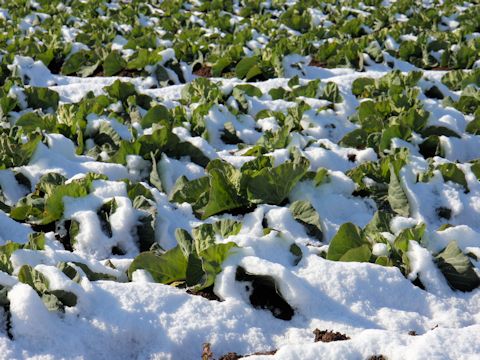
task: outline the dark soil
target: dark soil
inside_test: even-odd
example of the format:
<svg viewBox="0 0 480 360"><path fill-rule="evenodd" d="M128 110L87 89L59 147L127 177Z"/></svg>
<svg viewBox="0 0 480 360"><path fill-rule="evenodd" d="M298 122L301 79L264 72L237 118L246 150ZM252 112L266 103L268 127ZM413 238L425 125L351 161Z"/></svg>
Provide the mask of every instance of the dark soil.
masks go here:
<svg viewBox="0 0 480 360"><path fill-rule="evenodd" d="M94 74L92 74L87 77L104 77L105 75L103 69L103 67L102 66L98 66L93 73Z"/></svg>
<svg viewBox="0 0 480 360"><path fill-rule="evenodd" d="M194 71L193 70L193 74L201 77L205 77L208 78L212 77L212 74L211 67L205 65Z"/></svg>
<svg viewBox="0 0 480 360"><path fill-rule="evenodd" d="M4 316L3 320L0 316L0 321L4 321L5 330L6 334L10 340L14 340L13 334L12 331L12 321L10 307L10 303L8 302L2 306L4 312ZM6 291L5 287L2 291Z"/></svg>
<svg viewBox="0 0 480 360"><path fill-rule="evenodd" d="M124 69L114 76L129 77L133 77L138 76L139 72L138 70L126 69Z"/></svg>
<svg viewBox="0 0 480 360"><path fill-rule="evenodd" d="M310 241L306 243L307 248L309 246L319 248L323 246L324 244L320 242L316 242L314 243Z"/></svg>
<svg viewBox="0 0 480 360"><path fill-rule="evenodd" d="M6 331L7 335L10 340L14 340L12 329L13 328L11 315L10 308L5 307L6 315Z"/></svg>
<svg viewBox="0 0 480 360"><path fill-rule="evenodd" d="M133 77L138 76L139 72L138 70L132 69L122 69L122 70L115 74L110 76L129 77ZM102 66L98 66L97 68L92 75L88 76L91 77L104 77L106 76L104 72L104 70Z"/></svg>
<svg viewBox="0 0 480 360"><path fill-rule="evenodd" d="M55 230L55 236L56 240L60 242L63 246L65 250L72 252L73 252L73 249L70 236L69 231L67 230L65 236L60 236L59 232L58 234L56 227ZM66 220L64 221L63 226L67 229L69 229L71 224L71 220Z"/></svg>
<svg viewBox="0 0 480 360"><path fill-rule="evenodd" d="M46 232L44 233L51 232L49 231L55 232L56 228L55 226L55 222L54 222L44 225L30 224L31 227L33 231L38 232Z"/></svg>
<svg viewBox="0 0 480 360"><path fill-rule="evenodd" d="M268 228L269 226L268 227L268 222L267 218L264 217L262 220L262 227L264 228Z"/></svg>
<svg viewBox="0 0 480 360"><path fill-rule="evenodd" d="M248 356L259 355L276 355L274 354L278 351L276 350L272 350L270 351L256 352L252 354L246 355L240 355L234 352L230 352L220 357L218 360L237 360Z"/></svg>
<svg viewBox="0 0 480 360"><path fill-rule="evenodd" d="M321 62L314 59L312 59L309 64L309 66L320 67L322 68L326 66L326 64L325 63L321 63Z"/></svg>
<svg viewBox="0 0 480 360"><path fill-rule="evenodd" d="M139 72L139 71L132 69L122 69L121 71L111 76L128 77L133 77L138 76ZM106 76L102 67L100 65L91 76L88 77L104 77Z"/></svg>
<svg viewBox="0 0 480 360"><path fill-rule="evenodd" d="M355 162L356 160L356 154L348 154L347 157L350 162Z"/></svg>
<svg viewBox="0 0 480 360"><path fill-rule="evenodd" d="M419 277L416 278L416 279L412 281L412 284L418 287L423 290L425 290L425 286L424 285L421 281Z"/></svg>
<svg viewBox="0 0 480 360"><path fill-rule="evenodd" d="M439 217L448 220L452 217L451 216L452 210L448 208L444 207L438 207L437 209L436 207L436 212Z"/></svg>
<svg viewBox="0 0 480 360"><path fill-rule="evenodd" d="M278 350L270 350L272 351L258 352L251 354L252 355L275 355L277 351Z"/></svg>
<svg viewBox="0 0 480 360"><path fill-rule="evenodd" d="M439 89L435 86L432 87L428 89L429 90L424 91L425 96L426 96L433 99L438 99L440 100L444 98L444 96Z"/></svg>
<svg viewBox="0 0 480 360"><path fill-rule="evenodd" d="M387 360L387 358L383 355L373 355L369 357L368 356L367 360Z"/></svg>
<svg viewBox="0 0 480 360"><path fill-rule="evenodd" d="M439 141L434 137L430 137L425 140L420 144L419 145L419 152L426 158L430 158L435 156L440 152Z"/></svg>
<svg viewBox="0 0 480 360"><path fill-rule="evenodd" d="M433 67L429 70L438 71L447 71L452 70L451 68L443 66L436 66L438 67Z"/></svg>
<svg viewBox="0 0 480 360"><path fill-rule="evenodd" d="M236 280L250 283L249 289L251 286L252 290L249 299L251 304L256 308L265 309L270 311L274 317L284 320L291 320L294 315L294 310L286 301L279 290L275 279L269 276L263 275L257 275L248 273L241 267L237 267L236 276Z"/></svg>
<svg viewBox="0 0 480 360"><path fill-rule="evenodd" d="M313 332L315 336L315 337L314 341L317 342L321 341L322 342L326 342L339 341L348 340L351 338L344 334L327 330L323 330L315 329Z"/></svg>
<svg viewBox="0 0 480 360"><path fill-rule="evenodd" d="M209 300L214 301L222 301L213 291L213 286L197 291L187 290L187 293L191 295L201 296Z"/></svg>
<svg viewBox="0 0 480 360"><path fill-rule="evenodd" d="M50 63L49 63L48 67L52 74L60 74L62 65L63 65L64 59L60 57L54 57Z"/></svg>
<svg viewBox="0 0 480 360"><path fill-rule="evenodd" d="M126 254L126 253L123 249L118 246L114 246L111 251L112 253L112 255L117 255L122 256Z"/></svg>
<svg viewBox="0 0 480 360"><path fill-rule="evenodd" d="M417 335L416 331L410 331L409 330L408 335L413 336L417 336Z"/></svg>
<svg viewBox="0 0 480 360"><path fill-rule="evenodd" d="M239 359L243 357L242 355L238 355L238 354L234 352L230 352L220 357L218 360L235 360Z"/></svg>

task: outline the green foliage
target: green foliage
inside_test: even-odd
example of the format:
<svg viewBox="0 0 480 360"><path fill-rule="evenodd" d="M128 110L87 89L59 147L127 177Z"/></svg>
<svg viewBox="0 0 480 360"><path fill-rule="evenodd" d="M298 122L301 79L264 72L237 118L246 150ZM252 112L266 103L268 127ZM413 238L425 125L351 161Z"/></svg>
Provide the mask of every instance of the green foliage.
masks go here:
<svg viewBox="0 0 480 360"><path fill-rule="evenodd" d="M327 260L342 261L368 262L371 255L371 248L369 243L364 238L362 229L351 223L344 223L339 229L336 235L332 239L328 249L327 256Z"/></svg>
<svg viewBox="0 0 480 360"><path fill-rule="evenodd" d="M213 224L203 224L193 229L193 237L186 231L182 229L176 229L177 246L163 253L152 251L142 253L135 258L128 270L129 279L135 270L142 269L148 271L156 282L179 285L183 284L196 290L207 288L213 285L217 274L222 270L221 265L228 256L232 248L237 246L232 242L216 244L215 236L220 236L224 238L238 233L241 227L241 223L229 220L223 220Z"/></svg>
<svg viewBox="0 0 480 360"><path fill-rule="evenodd" d="M449 285L453 290L457 290L465 292L471 291L480 286L480 278L476 273L470 260L459 248L456 241L451 241L445 249L434 257L438 267L445 277Z"/></svg>
<svg viewBox="0 0 480 360"><path fill-rule="evenodd" d="M57 92L47 88L35 87L29 87L25 89L25 93L27 100L28 105L34 109L41 109L45 111L49 109L57 110L59 102L60 97Z"/></svg>
<svg viewBox="0 0 480 360"><path fill-rule="evenodd" d="M286 162L274 168L272 164L266 157L261 157L244 164L241 169L237 169L228 163L218 159L210 162L206 168L208 176L190 181L183 177L177 180L169 199L178 202L189 202L197 214L204 219L216 214L231 211L245 211L255 204L265 203L272 204L281 204L295 185L307 171L309 163L304 157ZM280 185L276 180L280 178L284 179Z"/></svg>
<svg viewBox="0 0 480 360"><path fill-rule="evenodd" d="M93 180L104 178L103 176L89 173L83 178L77 179L65 184L65 179L60 178L51 174L44 175L40 180L36 187L35 191L25 197L21 198L15 206L11 210L10 215L13 219L27 222L32 224L45 225L61 219L64 208L63 198L66 196L71 197L82 197L87 195L90 191Z"/></svg>
<svg viewBox="0 0 480 360"><path fill-rule="evenodd" d="M392 209L398 214L405 217L408 217L410 213L410 209L408 199L404 191L392 165L390 165L390 181L388 189L388 201Z"/></svg>
<svg viewBox="0 0 480 360"><path fill-rule="evenodd" d="M110 97L111 97L116 100L121 100L119 101L125 102L127 99L129 97L136 94L135 86L131 83L123 82L119 80L115 80L115 82L111 85L104 88L104 89Z"/></svg>
<svg viewBox="0 0 480 360"><path fill-rule="evenodd" d="M220 101L223 96L217 84L205 78L197 78L182 88L182 100L188 103L194 103L198 102L207 103L212 103Z"/></svg>
<svg viewBox="0 0 480 360"><path fill-rule="evenodd" d="M121 71L125 68L127 64L120 53L121 52L115 51L113 51L104 59L103 64L103 68L105 76L111 76L115 75Z"/></svg>
<svg viewBox="0 0 480 360"><path fill-rule="evenodd" d="M130 266L128 272L130 279L134 271L141 269L148 271L151 275L154 281L166 284L169 284L176 281L184 280L186 276L187 262L179 247L178 246L158 256L155 251L149 252L144 252L137 256Z"/></svg>
<svg viewBox="0 0 480 360"><path fill-rule="evenodd" d="M409 153L407 149L403 148L395 151L391 154L382 158L375 162L366 162L350 170L346 174L357 184L357 193L361 194L364 196L369 196L377 203L377 207L384 211L395 212L403 216L408 216L409 212L408 200L399 181L399 174L401 169L408 161L408 157Z"/></svg>
<svg viewBox="0 0 480 360"><path fill-rule="evenodd" d="M259 64L259 58L254 56L255 57L246 57L239 61L235 68L235 73L238 78L245 79L247 81L263 73Z"/></svg>
<svg viewBox="0 0 480 360"><path fill-rule="evenodd" d="M295 220L305 226L308 235L314 237L319 241L323 241L323 234L320 217L309 201L296 201L291 204L289 208L291 213Z"/></svg>
<svg viewBox="0 0 480 360"><path fill-rule="evenodd" d="M23 143L18 135L13 137L1 132L0 137L0 170L28 164L36 149L38 144L41 140L41 135L31 133L29 142Z"/></svg>
<svg viewBox="0 0 480 360"><path fill-rule="evenodd" d="M143 128L147 128L152 126L153 124L157 123L161 123L162 121L171 122L172 118L168 110L168 109L161 105L157 105L152 107L148 110L148 111L142 118L140 123Z"/></svg>
<svg viewBox="0 0 480 360"><path fill-rule="evenodd" d="M441 173L445 181L451 181L455 183L459 184L464 187L465 193L469 191L465 175L461 169L457 165L453 163L445 163L437 166L437 168Z"/></svg>

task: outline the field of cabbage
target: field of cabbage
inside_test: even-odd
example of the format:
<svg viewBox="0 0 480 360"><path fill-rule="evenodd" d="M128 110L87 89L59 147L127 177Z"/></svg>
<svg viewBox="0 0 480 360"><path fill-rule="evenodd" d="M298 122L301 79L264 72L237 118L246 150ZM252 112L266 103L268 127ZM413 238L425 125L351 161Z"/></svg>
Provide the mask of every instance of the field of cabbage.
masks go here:
<svg viewBox="0 0 480 360"><path fill-rule="evenodd" d="M0 0L0 359L173 359L232 360L241 359L478 359L480 355L480 7L479 1L395 0L264 0L147 0Z"/></svg>

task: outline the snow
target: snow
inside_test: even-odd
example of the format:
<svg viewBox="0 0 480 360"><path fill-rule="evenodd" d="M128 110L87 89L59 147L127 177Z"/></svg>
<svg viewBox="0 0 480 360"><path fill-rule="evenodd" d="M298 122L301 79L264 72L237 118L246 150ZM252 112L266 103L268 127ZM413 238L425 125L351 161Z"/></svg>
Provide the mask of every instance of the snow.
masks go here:
<svg viewBox="0 0 480 360"><path fill-rule="evenodd" d="M41 176L48 173L55 172L59 173L69 178L75 175L90 172L106 175L109 179L114 180L129 178L129 174L124 166L112 163L96 162L91 158L84 156L79 156L75 155L73 146L70 140L58 134L55 135L51 134L49 138L53 139L51 146L56 143L55 140L61 140L57 143L61 144L60 151L54 150L41 143L38 146L29 164L22 169L22 173L29 178L32 184L36 184ZM65 152L61 152L62 148Z"/></svg>
<svg viewBox="0 0 480 360"><path fill-rule="evenodd" d="M38 86L43 87L55 85L55 76L53 76L48 68L40 61L35 61L28 57L19 56L15 56L14 63L10 66L18 68L21 76L24 77L28 77L29 81L29 85L34 86Z"/></svg>
<svg viewBox="0 0 480 360"><path fill-rule="evenodd" d="M371 199L364 199L357 197L351 195L355 188L353 182L342 171L329 171L330 182L325 183L316 188L312 183L304 182L297 185L293 190L289 197L292 201L301 200L306 200L310 201L319 214L325 227L326 232L325 234L327 242L332 238L342 223L351 222L362 227L366 225L372 217L375 211L375 205Z"/></svg>
<svg viewBox="0 0 480 360"><path fill-rule="evenodd" d="M401 359L404 354L397 351L404 348L412 354L435 354L445 350L438 339L439 331L442 338L454 334L470 337L480 327L461 315L470 305L469 301L453 294L445 297L446 288L438 295L427 294L414 286L394 268L389 269L367 264L332 263L310 254L301 262L296 270L274 261L251 256L244 257L240 264L249 270L275 277L279 282L280 290L287 300L297 311L291 322L273 319L268 311L252 309L239 283L234 280L237 259L229 260L217 281L216 291L225 301L220 303L190 296L172 287L142 281L126 284L108 282L84 283L78 284L79 304L74 313L66 313L63 318L48 312L31 288L22 284L15 285L10 295L16 340L14 350L18 353L28 340L27 354L37 354L48 346L48 351L59 357L81 355L88 357L94 354L98 358L113 357L123 359L148 356L172 358L172 354L181 354L187 358L198 358L202 342L209 341L218 353L233 351L253 352L281 347L275 358L312 358L316 355L350 358L381 353L390 358ZM329 328L333 326L353 338L349 342L330 344L311 344L312 328ZM451 357L467 349L467 355L478 351L478 344L470 342L469 347L451 348ZM62 343L54 341L55 337L74 331L77 336L68 338ZM453 312L444 313L450 301L455 301ZM426 349L426 340L435 341L431 349ZM407 335L407 331L417 331L418 338ZM371 298L372 292L385 295ZM188 339L190 346L186 348L182 345ZM46 271L46 264L36 269Z"/></svg>
<svg viewBox="0 0 480 360"><path fill-rule="evenodd" d="M462 318L461 312L469 306L468 300L454 297L456 312L444 313L449 298L432 295L425 296L423 291L415 287L395 269L387 270L378 266L366 264L331 263L311 254L292 272L283 265L251 256L244 257L241 263L246 269L254 269L256 273L268 274L280 280L280 291L298 312L291 322L273 319L268 311L252 309L242 291L243 286L234 280L236 266L227 264L216 285L217 292L226 300L220 303L186 295L183 291L164 285L139 282L125 284L108 282L78 283L79 303L75 312L65 314L63 318L48 312L34 291L24 284L14 285L10 297L16 340L10 348L14 358L20 356L23 346L27 344L26 356L49 352L59 357L94 356L98 358L114 357L121 359L144 357L173 358L171 354L180 354L186 358L198 358L202 342L209 341L218 353L233 351L255 352L260 349L267 350L283 344L274 359L313 358L314 354L348 359L380 353L394 359L401 359L405 354L400 348L411 354L438 354L445 351L440 340L453 332L467 338L480 327ZM331 328L348 333L353 340L329 344L312 343L311 327ZM465 350L472 355L478 350L478 344L468 341L468 346L452 347L449 354L453 357ZM73 332L78 336L67 337L62 343L54 341L56 337ZM372 292L399 295L371 297ZM418 337L406 335L409 330L417 331ZM46 265L36 268L45 272ZM309 325L306 330L302 324L306 321ZM183 345L188 338L190 346ZM264 331L267 322L269 331ZM463 327L456 330L455 325Z"/></svg>
<svg viewBox="0 0 480 360"><path fill-rule="evenodd" d="M206 175L204 168L191 162L187 160L178 160L170 158L163 153L161 159L157 166L165 193L169 194L176 180L182 176L186 176L188 180L196 179Z"/></svg>
<svg viewBox="0 0 480 360"><path fill-rule="evenodd" d="M281 349L273 356L256 356L249 358L254 360L283 359L299 359L312 360L320 358L351 359L359 359L374 355L387 354L389 359L437 359L445 358L445 344L451 341L451 329L445 329L435 329L419 336L404 335L400 337L393 337L394 332L374 330L366 330L350 341L343 341L331 343L319 343L304 345L293 345ZM475 345L475 341L468 335L478 330L477 325L460 330L458 336L466 340L461 345L452 349L449 354L452 358L475 359L478 354ZM389 341L385 342L386 337Z"/></svg>
<svg viewBox="0 0 480 360"><path fill-rule="evenodd" d="M341 147L328 140L321 140L317 143L323 147L316 147L310 146L304 151L304 155L310 160L311 168L312 170L316 170L321 167L327 168L336 171L340 171L344 172L355 167L364 162L377 160L377 157L373 149L358 150L353 148L349 148ZM356 156L354 161L349 160L349 156Z"/></svg>
<svg viewBox="0 0 480 360"><path fill-rule="evenodd" d="M2 192L5 197L7 204L12 205L16 203L19 199L27 194L27 189L23 187L18 184L15 178L15 174L10 170L0 170L0 188Z"/></svg>
<svg viewBox="0 0 480 360"><path fill-rule="evenodd" d="M21 224L13 220L9 217L2 211L0 213L0 245L4 245L7 240L22 243L26 243L28 240L28 235L33 232L28 225Z"/></svg>
<svg viewBox="0 0 480 360"><path fill-rule="evenodd" d="M424 222L433 228L437 228L447 221L439 217L436 212L439 207L446 207L452 211L451 217L447 222L456 225L466 225L474 229L479 229L480 225L476 216L477 207L477 199L479 199L479 189L477 181L474 183L470 192L466 193L461 185L451 182L444 182L440 173L437 170L434 177L427 183L419 182L415 182L415 176L410 164L402 169L403 174L402 178L409 201L413 209L413 217L420 221Z"/></svg>

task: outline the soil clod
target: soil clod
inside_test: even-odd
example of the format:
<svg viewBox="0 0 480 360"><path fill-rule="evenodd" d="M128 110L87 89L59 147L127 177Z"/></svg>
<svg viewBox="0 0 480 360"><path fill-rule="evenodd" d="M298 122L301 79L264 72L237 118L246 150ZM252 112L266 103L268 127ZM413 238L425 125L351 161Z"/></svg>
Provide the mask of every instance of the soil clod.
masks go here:
<svg viewBox="0 0 480 360"><path fill-rule="evenodd" d="M317 342L321 341L322 342L326 342L339 341L348 340L351 338L344 334L327 330L323 330L315 329L313 332L315 336L315 337L314 341Z"/></svg>
<svg viewBox="0 0 480 360"><path fill-rule="evenodd" d="M243 358L243 356L238 354L234 352L230 352L220 357L219 360L236 360L242 358Z"/></svg>
<svg viewBox="0 0 480 360"><path fill-rule="evenodd" d="M262 355L275 355L277 351L278 350L271 350L269 351L264 351L256 352L252 354L246 355L240 355L234 352L230 352L220 357L218 360L237 360L243 358L247 356Z"/></svg>
<svg viewBox="0 0 480 360"><path fill-rule="evenodd" d="M203 77L209 78L213 76L212 75L211 67L207 66L203 66L193 72L193 74L198 76Z"/></svg>

